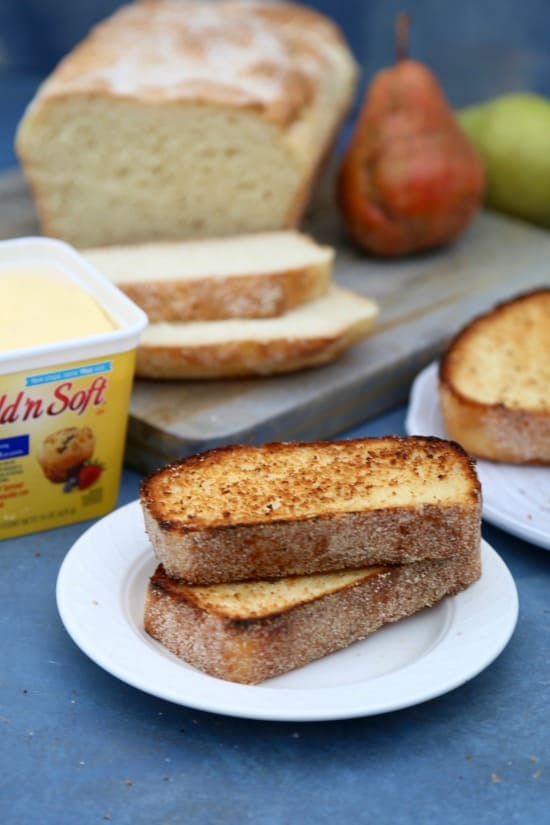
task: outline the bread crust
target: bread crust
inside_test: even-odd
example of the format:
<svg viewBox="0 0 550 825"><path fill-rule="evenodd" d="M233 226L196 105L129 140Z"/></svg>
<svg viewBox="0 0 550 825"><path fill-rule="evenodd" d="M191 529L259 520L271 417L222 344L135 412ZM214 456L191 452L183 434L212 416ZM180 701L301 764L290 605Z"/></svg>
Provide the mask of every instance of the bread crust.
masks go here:
<svg viewBox="0 0 550 825"><path fill-rule="evenodd" d="M192 242L153 243L82 250L82 254L92 265L106 276L147 314L150 324L162 321L215 321L230 318L267 318L279 316L297 306L320 297L328 291L334 259L334 248L318 244L309 236L296 232L268 232L234 238ZM230 260L236 247L239 257L237 262ZM193 269L193 254L200 257ZM301 262L296 261L297 252L301 257ZM278 258L281 243L284 249ZM203 258L208 254L208 264Z"/></svg>
<svg viewBox="0 0 550 825"><path fill-rule="evenodd" d="M295 306L321 295L326 290L331 267L325 265L285 271L268 276L256 275L187 281L167 281L121 284L120 289L147 313L150 322L171 321L219 320L227 318L255 318L279 316Z"/></svg>
<svg viewBox="0 0 550 825"><path fill-rule="evenodd" d="M550 465L550 415L509 409L504 405L486 405L463 396L451 385L442 380L440 387L440 404L447 431L452 438L458 441L472 454L480 458L497 462L536 465Z"/></svg>
<svg viewBox="0 0 550 825"><path fill-rule="evenodd" d="M263 376L293 372L331 362L355 343L368 335L372 327L371 323L354 326L337 337L298 338L263 341L252 340L234 342L230 341L191 347L140 346L137 351L136 377L160 380L229 378Z"/></svg>
<svg viewBox="0 0 550 825"><path fill-rule="evenodd" d="M109 17L95 25L86 37L61 62L39 91L37 102L66 98L76 95L121 97L152 105L177 102L212 103L256 111L284 129L298 119L313 100L319 75L334 63L353 62L348 47L338 26L319 12L297 4L281 2L276 9L261 3L220 2L211 10L196 2L171 2L167 0L143 0L120 7ZM222 73L216 51L224 46L230 48Z"/></svg>
<svg viewBox="0 0 550 825"><path fill-rule="evenodd" d="M441 360L438 377L440 406L447 433L473 455L489 460L500 462L534 464L550 464L550 389L547 377L550 363L550 288L544 288L531 291L502 302L488 312L476 317L454 337ZM505 344L520 365L520 372L504 367L495 359L494 367L505 396L501 402L489 403L475 396L475 387L470 388L456 376L459 369L483 370L485 379L488 383L495 380L482 360L484 343L496 323L510 330ZM521 398L522 384L517 381L524 370L532 374L532 382L540 385L539 399L535 404ZM538 304L542 305L536 311L539 317L535 322L540 340L534 354L527 355L526 342L533 333L533 321L523 318L524 312Z"/></svg>
<svg viewBox="0 0 550 825"><path fill-rule="evenodd" d="M342 488L341 477L354 472L355 458L347 468L338 471L337 458L331 469L323 469L316 480L316 456L331 449L331 442L311 442L307 444L277 443L258 448L245 446L214 449L168 466L144 479L140 492L146 528L155 554L170 575L192 585L338 570L366 565L407 563L426 558L446 558L466 553L479 542L481 515L481 491L473 463L459 446L437 439L387 437L383 439L356 439L341 443L346 451L381 446L389 452L387 464L397 479L404 463L408 461L414 474L415 450L432 453L433 475L457 472L465 488L455 501L440 504L428 501L419 484L415 499L406 506L335 507L331 502L342 496L345 503L350 490ZM167 503L166 490L178 489L178 476L190 471L193 486L203 477L208 481L209 499L217 508L200 514L200 495L187 504L185 483L181 481L181 508L179 512ZM284 469L286 461L298 452L298 473L289 462L287 485L285 476L280 483L251 468L264 462ZM232 464L243 471L236 470L235 498L231 499L218 486L227 475L225 469ZM221 460L222 481L218 482L209 468ZM317 510L305 510L299 499L318 501ZM285 493L287 498L284 515L274 505ZM394 482L387 472L379 483L383 486ZM368 497L368 474L360 487ZM237 513L240 498L244 500L244 513ZM217 501L226 501L226 513ZM304 469L308 460L310 471Z"/></svg>
<svg viewBox="0 0 550 825"><path fill-rule="evenodd" d="M421 561L410 564L385 567L372 575L366 570L350 585L328 588L325 595L257 618L245 613L239 618L230 617L210 606L205 608L190 588L183 588L170 580L160 566L148 585L144 615L144 625L147 633L184 661L214 677L246 684L256 684L308 663L366 637L383 625L398 620L437 603L446 596L458 593L479 578L481 572L479 545L468 552L450 559Z"/></svg>

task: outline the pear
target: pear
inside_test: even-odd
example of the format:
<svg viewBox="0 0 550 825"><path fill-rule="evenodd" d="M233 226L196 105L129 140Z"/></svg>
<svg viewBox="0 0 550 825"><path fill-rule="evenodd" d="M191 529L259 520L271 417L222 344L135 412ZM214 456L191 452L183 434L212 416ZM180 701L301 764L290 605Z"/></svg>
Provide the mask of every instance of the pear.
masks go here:
<svg viewBox="0 0 550 825"><path fill-rule="evenodd" d="M550 229L550 101L540 95L528 93L515 93L501 96L485 103L463 109L458 114L459 123L477 147L485 166L487 185L485 201L489 207L546 227Z"/></svg>
<svg viewBox="0 0 550 825"><path fill-rule="evenodd" d="M398 59L395 65L376 73L367 90L350 143L345 152L339 173L338 194L342 213L352 236L366 250L381 256L397 256L446 244L464 230L476 213L482 201L484 188L484 169L476 149L460 127L437 79L426 65L403 56L403 15L398 18Z"/></svg>

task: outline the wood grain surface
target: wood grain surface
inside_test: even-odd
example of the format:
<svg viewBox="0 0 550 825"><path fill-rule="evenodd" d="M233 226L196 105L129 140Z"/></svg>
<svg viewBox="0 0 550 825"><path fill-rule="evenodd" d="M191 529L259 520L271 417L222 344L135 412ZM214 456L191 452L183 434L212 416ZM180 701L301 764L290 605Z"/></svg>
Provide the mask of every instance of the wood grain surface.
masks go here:
<svg viewBox="0 0 550 825"><path fill-rule="evenodd" d="M371 259L348 242L328 186L312 205L305 227L317 240L337 247L334 280L379 302L380 318L374 334L330 365L285 376L244 380L166 382L136 381L132 395L125 462L143 473L189 453L228 443L324 438L331 437L407 399L410 383L421 368L439 355L451 335L472 317L502 299L537 286L550 284L550 233L494 213L483 212L455 244L437 252L395 261ZM39 233L30 193L19 171L0 176L0 238L30 235Z"/></svg>

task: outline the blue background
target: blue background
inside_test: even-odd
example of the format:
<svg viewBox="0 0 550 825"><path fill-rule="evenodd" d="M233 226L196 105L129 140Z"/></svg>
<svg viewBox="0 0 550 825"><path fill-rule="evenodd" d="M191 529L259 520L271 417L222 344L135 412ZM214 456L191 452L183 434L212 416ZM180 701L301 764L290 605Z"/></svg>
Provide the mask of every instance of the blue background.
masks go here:
<svg viewBox="0 0 550 825"><path fill-rule="evenodd" d="M367 77L393 59L393 24L398 11L409 11L412 21L411 47L413 56L430 64L442 81L452 101L457 105L505 90L527 88L550 92L550 4L546 0L460 0L326 0L309 3L329 15L341 25ZM3 0L0 4L0 70L13 69L40 74L50 71L59 59L84 36L91 26L122 4L108 0Z"/></svg>

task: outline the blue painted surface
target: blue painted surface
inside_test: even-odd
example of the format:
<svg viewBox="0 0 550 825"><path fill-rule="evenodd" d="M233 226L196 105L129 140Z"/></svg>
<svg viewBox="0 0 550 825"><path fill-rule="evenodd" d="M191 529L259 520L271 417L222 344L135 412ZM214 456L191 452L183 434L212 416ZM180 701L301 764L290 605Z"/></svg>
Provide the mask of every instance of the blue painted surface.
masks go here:
<svg viewBox="0 0 550 825"><path fill-rule="evenodd" d="M498 659L475 679L441 698L401 711L376 717L324 723L268 723L225 717L183 708L149 696L118 681L91 662L71 641L60 622L55 605L55 581L63 557L88 523L3 542L0 546L0 658L2 669L0 690L1 760L0 821L6 825L85 825L107 821L131 825L186 823L290 825L294 823L392 823L410 825L427 821L487 825L548 822L550 780L548 715L550 675L550 555L485 524L483 534L508 564L520 592L520 620L513 639ZM403 408L352 431L351 435L403 434ZM135 499L140 476L125 470L119 504Z"/></svg>

